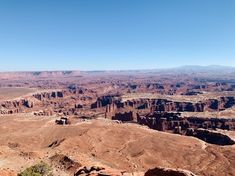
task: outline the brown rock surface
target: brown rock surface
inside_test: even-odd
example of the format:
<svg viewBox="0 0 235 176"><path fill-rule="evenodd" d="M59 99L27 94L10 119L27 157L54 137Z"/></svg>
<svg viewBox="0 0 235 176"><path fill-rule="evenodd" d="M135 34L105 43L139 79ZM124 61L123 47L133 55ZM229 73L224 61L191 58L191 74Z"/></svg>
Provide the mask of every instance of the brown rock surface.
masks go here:
<svg viewBox="0 0 235 176"><path fill-rule="evenodd" d="M173 169L163 168L157 168L157 167L153 169L149 169L145 174L145 176L196 176L196 175L188 171L180 170Z"/></svg>
<svg viewBox="0 0 235 176"><path fill-rule="evenodd" d="M62 170L69 171L67 172L74 173L79 167L83 166L81 164L73 160L67 156L61 154L57 154L51 157L50 158L52 165L53 165L57 168L61 169Z"/></svg>
<svg viewBox="0 0 235 176"><path fill-rule="evenodd" d="M73 156L74 160L79 161L83 166L90 165L98 165L118 170L124 170L128 173L135 172L141 172L157 166L172 168L180 168L189 170L198 175L218 175L233 174L235 170L232 166L235 164L234 155L234 146L222 147L207 144L194 138L154 131L134 124L118 124L109 120L100 119L82 122L75 125L65 126L61 126L55 125L51 119L46 117L42 119L33 117L16 117L8 116L8 118L1 119L0 134L1 132L0 143L1 144L0 151L1 153L0 158L3 162L1 167L13 169L17 171L27 163L31 165L38 160L48 160L57 153L69 156ZM48 146L57 140L64 140L60 144L54 148L48 148ZM7 146L13 142L18 143L17 148L12 149ZM23 155L21 153L22 149L24 151L31 151L31 154ZM7 124L8 130L4 130Z"/></svg>

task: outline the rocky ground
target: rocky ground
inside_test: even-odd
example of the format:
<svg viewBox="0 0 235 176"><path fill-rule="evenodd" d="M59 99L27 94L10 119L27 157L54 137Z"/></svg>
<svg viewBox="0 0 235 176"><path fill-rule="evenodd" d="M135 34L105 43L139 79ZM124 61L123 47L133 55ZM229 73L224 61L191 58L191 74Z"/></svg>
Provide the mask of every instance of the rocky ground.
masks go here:
<svg viewBox="0 0 235 176"><path fill-rule="evenodd" d="M233 175L235 172L235 146L218 146L209 144L195 138L161 132L149 129L145 127L134 124L121 124L114 121L102 119L90 120L66 126L55 125L53 117L35 117L22 115L20 116L6 116L1 118L0 134L1 132L0 143L1 145L0 150L1 168L9 169L18 172L29 166L42 160L47 162L55 166L55 174L70 175L82 166L97 166L105 168L109 172L142 173L151 168L160 167L189 170L195 174L200 175ZM65 156L77 163L77 166L73 164L74 168L65 166L59 162L61 156Z"/></svg>
<svg viewBox="0 0 235 176"><path fill-rule="evenodd" d="M233 78L230 74L224 82L220 77L211 81L206 81L206 75L172 75L156 73L110 72L23 72L21 73L5 73L0 75L0 175L15 175L26 168L43 161L52 167L54 175L64 176L69 175L151 175L208 175L219 176L235 175L235 115L234 111L235 105L235 86Z"/></svg>

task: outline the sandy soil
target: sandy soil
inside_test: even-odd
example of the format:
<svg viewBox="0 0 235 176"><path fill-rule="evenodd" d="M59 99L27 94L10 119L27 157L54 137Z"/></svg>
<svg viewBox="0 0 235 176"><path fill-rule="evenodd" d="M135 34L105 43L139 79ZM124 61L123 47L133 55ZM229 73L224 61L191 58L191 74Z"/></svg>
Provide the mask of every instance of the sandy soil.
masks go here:
<svg viewBox="0 0 235 176"><path fill-rule="evenodd" d="M16 87L12 88L14 87L8 88L10 87L5 88L3 87L1 88L0 89L0 100L6 100L18 98L24 95L24 96L28 94L33 93L37 91L37 89L33 88L18 88Z"/></svg>

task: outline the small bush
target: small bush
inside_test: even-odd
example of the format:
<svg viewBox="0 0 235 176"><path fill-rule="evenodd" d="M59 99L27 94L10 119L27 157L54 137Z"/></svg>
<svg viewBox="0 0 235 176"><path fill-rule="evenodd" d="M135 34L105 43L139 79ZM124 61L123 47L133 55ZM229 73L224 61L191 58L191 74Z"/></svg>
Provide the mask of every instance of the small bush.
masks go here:
<svg viewBox="0 0 235 176"><path fill-rule="evenodd" d="M47 164L43 162L41 162L35 165L25 169L25 170L18 174L18 176L53 176L52 173L52 168Z"/></svg>

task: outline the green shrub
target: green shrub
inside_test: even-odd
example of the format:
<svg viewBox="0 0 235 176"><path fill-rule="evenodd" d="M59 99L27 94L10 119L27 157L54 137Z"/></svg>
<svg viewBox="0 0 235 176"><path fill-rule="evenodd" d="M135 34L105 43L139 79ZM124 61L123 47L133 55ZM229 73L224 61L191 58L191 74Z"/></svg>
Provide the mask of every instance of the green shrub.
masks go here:
<svg viewBox="0 0 235 176"><path fill-rule="evenodd" d="M43 162L41 162L35 165L25 169L25 170L18 174L18 176L52 176L52 168L47 164Z"/></svg>

